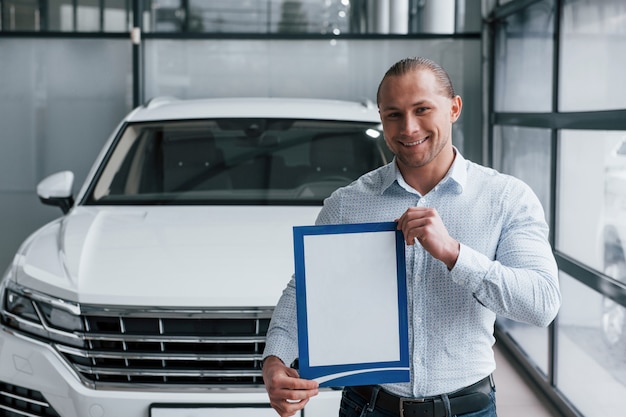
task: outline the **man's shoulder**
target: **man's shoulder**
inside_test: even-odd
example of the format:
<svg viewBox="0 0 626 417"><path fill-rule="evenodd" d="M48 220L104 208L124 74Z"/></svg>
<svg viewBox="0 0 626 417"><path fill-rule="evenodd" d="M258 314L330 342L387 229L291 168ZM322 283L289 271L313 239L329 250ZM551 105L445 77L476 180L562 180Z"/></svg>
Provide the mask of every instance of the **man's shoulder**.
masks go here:
<svg viewBox="0 0 626 417"><path fill-rule="evenodd" d="M481 189L481 192L492 191L502 195L507 194L523 194L531 190L530 186L523 180L513 175L502 172L493 168L489 167L467 160L467 172L470 183Z"/></svg>

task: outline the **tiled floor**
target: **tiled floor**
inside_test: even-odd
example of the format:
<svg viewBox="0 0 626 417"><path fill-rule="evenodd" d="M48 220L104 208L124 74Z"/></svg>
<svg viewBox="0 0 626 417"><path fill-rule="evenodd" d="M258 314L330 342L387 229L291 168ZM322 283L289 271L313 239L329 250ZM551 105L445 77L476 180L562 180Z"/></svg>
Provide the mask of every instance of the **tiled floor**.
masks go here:
<svg viewBox="0 0 626 417"><path fill-rule="evenodd" d="M561 414L554 410L546 401L532 384L523 377L509 360L504 351L496 344L495 350L496 364L497 368L494 374L497 396L496 395L498 417L561 417Z"/></svg>

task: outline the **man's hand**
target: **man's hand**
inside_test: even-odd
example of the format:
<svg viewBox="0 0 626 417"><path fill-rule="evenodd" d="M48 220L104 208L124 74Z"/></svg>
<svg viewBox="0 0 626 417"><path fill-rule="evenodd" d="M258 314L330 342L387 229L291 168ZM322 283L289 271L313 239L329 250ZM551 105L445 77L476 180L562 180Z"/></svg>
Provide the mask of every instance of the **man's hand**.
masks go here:
<svg viewBox="0 0 626 417"><path fill-rule="evenodd" d="M263 366L263 378L270 400L270 404L278 413L282 417L292 416L306 405L311 397L318 394L318 383L314 381L299 378L298 372L294 369L287 367L278 357L270 356L265 359Z"/></svg>
<svg viewBox="0 0 626 417"><path fill-rule="evenodd" d="M459 242L452 238L449 234L438 213L434 208L418 207L410 207L400 218L396 220L398 224L397 228L403 232L407 245L413 245L416 239L426 251L430 253L433 257L440 260L445 263L449 270L453 268L459 256L460 246Z"/></svg>

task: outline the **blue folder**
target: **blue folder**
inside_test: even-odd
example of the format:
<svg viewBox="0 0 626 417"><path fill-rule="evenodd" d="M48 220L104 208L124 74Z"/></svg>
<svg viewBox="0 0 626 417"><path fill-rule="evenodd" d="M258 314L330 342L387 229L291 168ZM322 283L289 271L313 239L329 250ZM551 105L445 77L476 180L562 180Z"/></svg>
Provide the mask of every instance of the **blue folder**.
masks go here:
<svg viewBox="0 0 626 417"><path fill-rule="evenodd" d="M405 245L403 237L395 222L310 226L293 227L299 356L299 373L302 378L317 380L321 386L346 386L406 382L410 380L407 313L407 295L405 271Z"/></svg>

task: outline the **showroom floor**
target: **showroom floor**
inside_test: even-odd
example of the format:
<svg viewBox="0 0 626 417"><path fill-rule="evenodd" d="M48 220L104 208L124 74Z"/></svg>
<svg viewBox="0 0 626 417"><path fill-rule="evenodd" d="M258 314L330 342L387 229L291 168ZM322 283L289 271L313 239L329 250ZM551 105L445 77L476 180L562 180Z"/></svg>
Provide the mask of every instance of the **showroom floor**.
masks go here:
<svg viewBox="0 0 626 417"><path fill-rule="evenodd" d="M497 369L494 374L497 396L496 395L498 417L561 417L561 414L553 409L531 383L524 378L523 374L520 374L503 350L496 343L495 352Z"/></svg>

